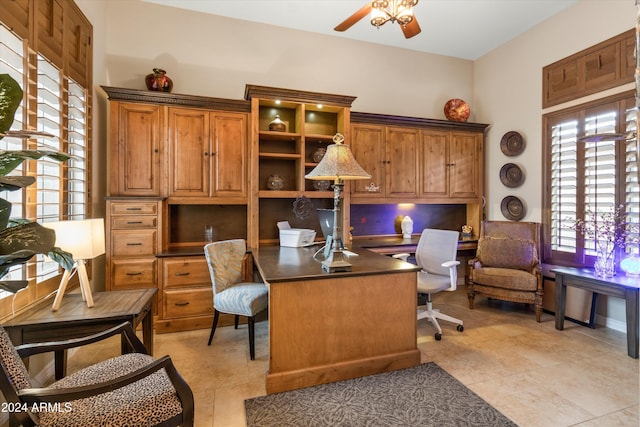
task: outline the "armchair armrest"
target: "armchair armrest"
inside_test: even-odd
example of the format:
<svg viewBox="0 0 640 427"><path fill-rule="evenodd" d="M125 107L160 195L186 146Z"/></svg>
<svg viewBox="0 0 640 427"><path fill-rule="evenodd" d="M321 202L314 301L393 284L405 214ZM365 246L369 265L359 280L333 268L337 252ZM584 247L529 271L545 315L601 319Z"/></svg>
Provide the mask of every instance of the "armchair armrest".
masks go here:
<svg viewBox="0 0 640 427"><path fill-rule="evenodd" d="M41 402L65 402L93 396L118 389L144 378L163 368L164 368L183 405L183 415L185 419L189 419L186 414L193 414L193 395L191 390L187 384L177 371L172 361L168 355L154 361L148 365L135 371L112 380L84 386L63 389L45 388L33 388L20 390L18 394L21 400L30 405Z"/></svg>
<svg viewBox="0 0 640 427"><path fill-rule="evenodd" d="M124 322L121 324L101 332L91 335L85 337L53 342L35 343L26 344L15 347L20 357L24 358L32 355L49 352L69 349L101 341L112 336L119 334L123 335L134 350L139 353L148 354L147 350L136 334L129 322Z"/></svg>

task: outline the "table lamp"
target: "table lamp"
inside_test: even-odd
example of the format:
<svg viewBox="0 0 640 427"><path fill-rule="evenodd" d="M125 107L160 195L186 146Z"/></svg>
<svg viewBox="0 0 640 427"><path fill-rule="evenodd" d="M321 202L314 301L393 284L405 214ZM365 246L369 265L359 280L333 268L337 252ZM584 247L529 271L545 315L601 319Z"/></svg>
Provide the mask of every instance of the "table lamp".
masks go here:
<svg viewBox="0 0 640 427"><path fill-rule="evenodd" d="M55 298L52 309L54 311L58 310L69 280L76 271L78 273L82 297L89 308L94 306L90 283L86 269L85 262L105 253L104 221L101 217L97 219L92 219L43 223L43 225L56 231L56 246L72 254L73 258L76 262L74 266L71 270L65 270Z"/></svg>
<svg viewBox="0 0 640 427"><path fill-rule="evenodd" d="M340 214L342 201L341 196L345 180L370 179L371 177L356 161L348 145L344 145L344 136L338 132L333 138L334 144L329 145L324 156L315 168L304 177L311 180L334 180L334 210L333 231L330 242L327 238L327 245L331 245L330 253L322 263L322 267L325 271L334 272L351 271L351 264L344 259L343 248L341 243L343 239L342 215Z"/></svg>

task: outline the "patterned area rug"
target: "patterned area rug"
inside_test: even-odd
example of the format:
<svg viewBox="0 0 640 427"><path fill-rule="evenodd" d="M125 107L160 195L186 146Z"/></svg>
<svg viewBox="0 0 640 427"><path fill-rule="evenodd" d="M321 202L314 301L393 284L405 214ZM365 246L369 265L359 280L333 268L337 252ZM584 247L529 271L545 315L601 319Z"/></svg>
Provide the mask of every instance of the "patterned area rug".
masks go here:
<svg viewBox="0 0 640 427"><path fill-rule="evenodd" d="M245 401L247 427L324 426L372 427L429 426L492 426L517 426L515 424L444 370L434 363L426 363L416 367L280 393L250 399Z"/></svg>

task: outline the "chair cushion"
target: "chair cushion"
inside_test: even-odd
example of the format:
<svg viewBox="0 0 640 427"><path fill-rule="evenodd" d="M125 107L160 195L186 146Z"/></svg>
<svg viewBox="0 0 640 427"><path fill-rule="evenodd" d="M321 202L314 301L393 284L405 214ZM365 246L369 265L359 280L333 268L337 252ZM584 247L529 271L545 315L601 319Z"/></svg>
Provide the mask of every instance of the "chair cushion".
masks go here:
<svg viewBox="0 0 640 427"><path fill-rule="evenodd" d="M425 271L419 271L418 274L417 288L419 293L433 293L441 291L446 290L452 287L450 275L445 276L434 274L429 273Z"/></svg>
<svg viewBox="0 0 640 427"><path fill-rule="evenodd" d="M4 328L0 327L0 359L2 364L9 374L11 381L14 385L16 390L20 390L26 388L31 388L32 386L31 380L28 372L26 368Z"/></svg>
<svg viewBox="0 0 640 427"><path fill-rule="evenodd" d="M268 293L267 288L264 283L251 283L243 282L231 285L221 292L214 293L214 308L220 312L251 317L264 310L268 304Z"/></svg>
<svg viewBox="0 0 640 427"><path fill-rule="evenodd" d="M482 266L489 267L494 267L529 271L539 263L536 245L532 240L521 239L499 238L483 236L478 240L477 257Z"/></svg>
<svg viewBox="0 0 640 427"><path fill-rule="evenodd" d="M69 402L70 411L66 413L64 403L61 411L40 412L40 426L47 426L147 426L156 424L174 417L182 412L182 405L165 371L161 369L148 377L114 391L96 396ZM152 356L136 353L119 356L85 368L54 383L50 387L59 389L93 384L99 381L107 381L129 373L146 366L154 360Z"/></svg>
<svg viewBox="0 0 640 427"><path fill-rule="evenodd" d="M536 275L520 270L506 268L484 267L472 269L472 282L493 287L514 290L519 290L535 292L537 289L537 279Z"/></svg>

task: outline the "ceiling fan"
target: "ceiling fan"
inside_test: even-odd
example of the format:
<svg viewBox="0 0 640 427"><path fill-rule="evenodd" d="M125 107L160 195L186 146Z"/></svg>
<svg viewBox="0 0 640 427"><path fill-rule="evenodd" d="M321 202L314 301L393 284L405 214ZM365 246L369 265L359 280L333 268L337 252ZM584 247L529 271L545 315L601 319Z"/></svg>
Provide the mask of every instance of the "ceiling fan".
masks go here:
<svg viewBox="0 0 640 427"><path fill-rule="evenodd" d="M383 1L371 1L334 28L335 31L344 31L348 29L366 16L371 12L371 17L370 21L372 25L378 28L388 22L399 22L404 35L408 39L420 33L421 29L413 13L413 7L417 4L419 0L385 0Z"/></svg>

